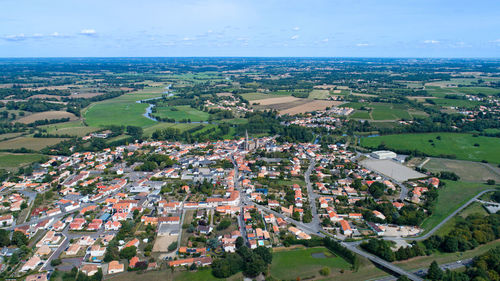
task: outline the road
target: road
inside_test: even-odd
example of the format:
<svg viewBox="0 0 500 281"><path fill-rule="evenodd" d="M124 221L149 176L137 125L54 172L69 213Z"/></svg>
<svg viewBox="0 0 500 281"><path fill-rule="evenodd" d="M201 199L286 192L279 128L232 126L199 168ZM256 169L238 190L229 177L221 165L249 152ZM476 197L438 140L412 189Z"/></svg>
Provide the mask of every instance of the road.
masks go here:
<svg viewBox="0 0 500 281"><path fill-rule="evenodd" d="M417 241L424 240L431 236L432 235L441 227L447 222L460 212L462 210L475 201L481 196L486 193L489 192L497 190L495 189L488 189L479 193L468 201L453 212L427 233L421 236L417 237L413 237L401 238L401 239L413 241Z"/></svg>
<svg viewBox="0 0 500 281"><path fill-rule="evenodd" d="M439 265L439 266L444 272L448 269L450 270L454 270L472 264L473 260L474 259L464 259L466 260L457 261L450 263ZM412 272L416 275L424 278L427 273L428 269L426 267L425 269L420 269ZM397 278L393 276L388 276L386 277L375 280L378 281L393 281L397 280Z"/></svg>
<svg viewBox="0 0 500 281"><path fill-rule="evenodd" d="M319 216L317 212L317 207L316 200L318 196L313 190L312 184L310 181L310 175L316 164L315 159L311 158L310 160L310 164L304 176L308 193L309 203L310 205L313 218L311 222L308 224L319 225L320 225L320 221Z"/></svg>
<svg viewBox="0 0 500 281"><path fill-rule="evenodd" d="M259 209L260 211L264 211L268 213L272 213L276 217L280 217L288 223L293 224L309 235L316 235L320 237L325 237L327 236L336 240L339 240L329 233L323 232L319 224L305 224L301 222L295 220L280 213L274 211L262 205L256 204L252 201L249 200L247 195L240 191L240 200L243 205L252 205ZM357 247L358 243L352 244L341 242L341 244L350 250L385 268L394 273L407 276L410 280L419 281L423 280L423 279L394 265L393 264L375 256L365 252ZM239 170L233 157L232 159L235 167L235 171ZM239 190L239 184L237 185L235 181L235 188ZM235 174L235 180L239 181L236 172ZM312 198L313 191L312 193L311 191L309 197ZM312 167L315 166L311 162ZM308 169L308 170L310 174L310 169Z"/></svg>

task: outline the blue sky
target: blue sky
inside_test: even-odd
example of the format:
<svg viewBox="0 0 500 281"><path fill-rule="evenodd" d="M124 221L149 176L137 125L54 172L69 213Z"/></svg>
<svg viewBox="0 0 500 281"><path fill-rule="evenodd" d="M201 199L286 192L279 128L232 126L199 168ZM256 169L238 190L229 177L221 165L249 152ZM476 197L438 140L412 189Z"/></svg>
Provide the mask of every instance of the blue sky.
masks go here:
<svg viewBox="0 0 500 281"><path fill-rule="evenodd" d="M175 1L165 0L0 0L0 57L119 56L298 56L365 57L500 57L500 0L477 0L473 1L453 0L302 0L298 1L292 0L210 0L202 1L180 0Z"/></svg>

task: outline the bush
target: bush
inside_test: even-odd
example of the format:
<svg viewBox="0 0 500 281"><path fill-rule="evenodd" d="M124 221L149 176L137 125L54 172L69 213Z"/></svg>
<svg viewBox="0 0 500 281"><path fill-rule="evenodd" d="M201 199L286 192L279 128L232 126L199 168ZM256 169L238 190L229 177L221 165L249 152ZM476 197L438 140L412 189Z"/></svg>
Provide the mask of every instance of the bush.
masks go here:
<svg viewBox="0 0 500 281"><path fill-rule="evenodd" d="M231 225L231 221L227 219L223 219L217 226L216 229L219 231L226 229Z"/></svg>
<svg viewBox="0 0 500 281"><path fill-rule="evenodd" d="M177 247L178 243L177 242L173 242L168 246L168 250L169 252L175 250Z"/></svg>
<svg viewBox="0 0 500 281"><path fill-rule="evenodd" d="M330 268L326 267L324 267L318 272L323 276L328 276L330 273Z"/></svg>

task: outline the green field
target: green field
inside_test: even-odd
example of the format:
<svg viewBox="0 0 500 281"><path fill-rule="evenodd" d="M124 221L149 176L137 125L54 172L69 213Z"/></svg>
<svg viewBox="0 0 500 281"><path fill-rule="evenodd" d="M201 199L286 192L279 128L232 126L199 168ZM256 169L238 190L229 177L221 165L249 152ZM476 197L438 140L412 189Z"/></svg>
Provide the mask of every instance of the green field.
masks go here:
<svg viewBox="0 0 500 281"><path fill-rule="evenodd" d="M435 173L443 171L448 171L456 173L462 181L483 183L490 178L500 183L500 173L483 163L469 161L459 160L446 159L442 158L432 158L422 167L430 171Z"/></svg>
<svg viewBox="0 0 500 281"><path fill-rule="evenodd" d="M336 256L324 247L319 247L315 248L303 248L277 252L273 253L273 263L272 261L270 272L272 276L281 280L295 280L300 277L302 279L313 276L320 276L319 270L324 267L329 267L332 273L337 272L341 269L347 270L352 266L348 262L341 258ZM314 253L324 253L325 257L323 258L316 258L311 255Z"/></svg>
<svg viewBox="0 0 500 281"><path fill-rule="evenodd" d="M165 107L157 107L157 113L153 114L162 118L176 119L174 121L179 121L189 119L193 122L207 121L210 114L206 112L198 110L187 105L183 106Z"/></svg>
<svg viewBox="0 0 500 281"><path fill-rule="evenodd" d="M445 186L438 189L439 195L435 207L431 216L424 220L421 226L424 230L425 233L430 230L462 205L480 192L484 190L493 188L494 187L483 184L470 183L466 182L443 180L446 184Z"/></svg>
<svg viewBox="0 0 500 281"><path fill-rule="evenodd" d="M41 160L44 156L39 154L17 154L2 152L0 152L0 169L13 170L25 165Z"/></svg>
<svg viewBox="0 0 500 281"><path fill-rule="evenodd" d="M83 115L87 124L92 127L101 127L109 125L129 125L145 127L150 126L157 123L143 116L148 106L146 103L136 103L136 101L151 98L162 96L163 87L156 87L154 88L148 88L142 91L124 94L122 96L90 105L83 113Z"/></svg>
<svg viewBox="0 0 500 281"><path fill-rule="evenodd" d="M98 130L98 128L85 126L82 121L78 120L77 121L73 121L61 123L46 125L39 127L46 129L48 133L55 134L63 135L64 134L74 136L82 137Z"/></svg>
<svg viewBox="0 0 500 281"><path fill-rule="evenodd" d="M409 110L415 111L409 108L405 105L401 104L379 103L368 103L353 102L340 105L343 107L350 107L356 109L353 115L350 116L350 118L358 119L375 120L399 120L404 119L408 120L412 119L412 115L409 112Z"/></svg>
<svg viewBox="0 0 500 281"><path fill-rule="evenodd" d="M320 90L314 89L316 90L311 91L309 95L309 98L312 99L328 99L330 96L330 91L326 90Z"/></svg>
<svg viewBox="0 0 500 281"><path fill-rule="evenodd" d="M3 141L0 142L0 150L15 149L25 148L33 150L40 150L48 146L55 145L67 139L63 138L41 138L25 137L20 137Z"/></svg>
<svg viewBox="0 0 500 281"><path fill-rule="evenodd" d="M431 156L450 155L455 155L457 159L476 161L485 160L494 163L500 163L500 139L492 137L482 137L484 136L475 137L471 134L455 133L426 133L422 134L406 134L388 135L361 139L361 146L368 148L376 149L383 143L388 149L399 150L417 150ZM441 136L441 140L436 139L437 136ZM474 144L479 144L479 146L474 146Z"/></svg>

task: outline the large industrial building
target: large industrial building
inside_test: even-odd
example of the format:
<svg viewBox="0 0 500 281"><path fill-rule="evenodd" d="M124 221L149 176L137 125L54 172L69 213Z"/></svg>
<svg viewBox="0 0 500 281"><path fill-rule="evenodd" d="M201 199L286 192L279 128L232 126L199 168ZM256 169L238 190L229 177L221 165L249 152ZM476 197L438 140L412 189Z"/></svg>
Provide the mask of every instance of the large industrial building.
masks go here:
<svg viewBox="0 0 500 281"><path fill-rule="evenodd" d="M397 157L397 154L391 151L387 151L383 150L384 151L375 151L371 153L371 157L375 158L376 159L392 159Z"/></svg>

